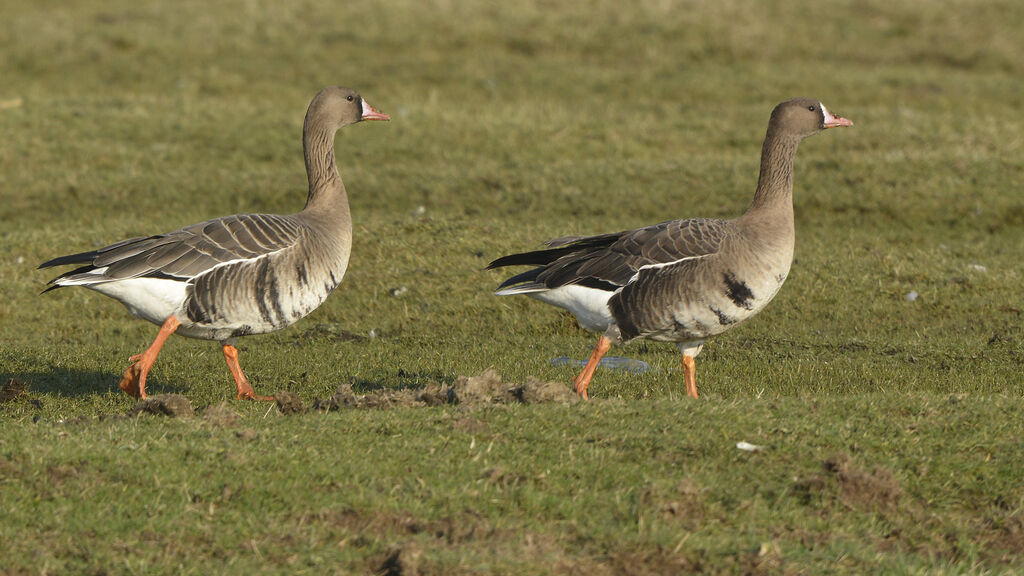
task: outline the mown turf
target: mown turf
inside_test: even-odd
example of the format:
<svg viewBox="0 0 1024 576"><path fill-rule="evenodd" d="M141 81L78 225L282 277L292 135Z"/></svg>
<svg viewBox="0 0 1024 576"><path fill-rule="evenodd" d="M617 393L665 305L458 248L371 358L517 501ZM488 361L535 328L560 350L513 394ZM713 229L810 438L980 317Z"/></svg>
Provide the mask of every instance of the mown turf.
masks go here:
<svg viewBox="0 0 1024 576"><path fill-rule="evenodd" d="M242 406L242 416L223 411L187 421L106 419L6 427L2 470L6 516L2 530L4 554L14 572L184 572L276 570L294 573L379 569L395 559L424 573L675 573L684 569L716 572L915 572L1013 566L1021 552L1024 521L1020 508L1019 398L901 395L892 403L877 395L868 397L748 399L701 403L684 400L599 401L575 406L498 407L467 411L434 408L360 411L287 417ZM734 446L744 440L763 449L745 453Z"/></svg>
<svg viewBox="0 0 1024 576"><path fill-rule="evenodd" d="M139 3L7 1L0 33L0 383L24 382L28 392L0 406L0 569L14 573L115 572L667 573L685 571L1009 573L1022 561L1020 414L1022 409L1024 201L1023 43L1024 5L1008 1L707 2L477 3L463 1ZM51 273L34 268L51 257L236 212L289 212L301 209L305 191L300 136L305 106L320 87L337 83L354 87L394 121L353 126L338 134L337 149L356 224L353 258L342 287L312 316L284 332L242 340L240 362L260 393L291 390L309 402L349 383L363 391L443 385L493 366L511 383L530 377L568 382L574 370L549 359L587 356L594 340L568 316L534 301L490 296L505 273L482 271L488 260L556 236L614 231L684 216L733 217L751 200L767 113L784 97L812 95L856 124L805 141L796 164L797 259L785 286L765 313L708 344L698 360L699 403L683 399L678 356L671 345L635 343L613 352L649 363L645 375L598 371L586 405L348 411L284 418L270 406L231 402L235 423L201 416L234 394L217 345L172 337L150 375L150 392L185 394L201 414L192 420L98 418L129 412L133 402L116 389L117 376L157 332L99 294L69 288L39 296ZM755 454L735 449L739 440L771 447Z"/></svg>

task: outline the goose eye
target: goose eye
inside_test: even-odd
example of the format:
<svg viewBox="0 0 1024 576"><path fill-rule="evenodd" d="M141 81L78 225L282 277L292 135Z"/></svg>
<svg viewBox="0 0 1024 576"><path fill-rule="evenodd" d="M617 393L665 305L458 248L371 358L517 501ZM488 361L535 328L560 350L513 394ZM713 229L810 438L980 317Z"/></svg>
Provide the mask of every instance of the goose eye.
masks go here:
<svg viewBox="0 0 1024 576"><path fill-rule="evenodd" d="M353 102L354 98L352 95L348 95L347 98L347 100L351 102L352 100Z"/></svg>
<svg viewBox="0 0 1024 576"><path fill-rule="evenodd" d="M812 105L810 106L808 106L808 110L813 112L814 111L816 110L816 107Z"/></svg>

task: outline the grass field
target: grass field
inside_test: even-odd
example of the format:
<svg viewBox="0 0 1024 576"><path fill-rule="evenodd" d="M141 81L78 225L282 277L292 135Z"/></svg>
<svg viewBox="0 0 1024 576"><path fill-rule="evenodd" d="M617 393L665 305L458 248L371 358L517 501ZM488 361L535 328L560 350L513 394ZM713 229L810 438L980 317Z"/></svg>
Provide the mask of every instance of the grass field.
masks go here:
<svg viewBox="0 0 1024 576"><path fill-rule="evenodd" d="M1024 266L1024 39L1024 3L1007 0L771 1L423 2L65 2L6 1L0 31L0 385L25 383L28 392L0 403L0 574L218 573L353 574L1012 573L1024 564ZM74 288L38 295L53 274L35 267L48 258L235 212L297 212L305 199L300 124L311 96L328 84L352 86L393 121L348 127L337 135L337 154L356 220L353 259L341 288L314 314L286 331L241 341L241 362L258 393L295 392L308 404L350 383L358 393L423 389L494 368L507 382L571 380L575 369L549 360L587 357L596 339L565 313L531 300L492 297L505 273L482 270L489 260L557 236L615 231L686 216L734 217L747 208L756 182L760 145L772 106L789 96L814 96L856 125L804 141L796 162L797 261L778 297L759 317L708 343L697 362L700 401L686 399L677 351L669 345L634 343L611 352L649 363L644 375L598 370L586 403L423 407L282 414L273 405L239 402L217 344L172 337L149 376L149 392L186 395L196 409L196 418L123 417L135 403L115 386L129 356L146 348L157 331L102 295ZM736 449L738 441L765 447L756 453Z"/></svg>

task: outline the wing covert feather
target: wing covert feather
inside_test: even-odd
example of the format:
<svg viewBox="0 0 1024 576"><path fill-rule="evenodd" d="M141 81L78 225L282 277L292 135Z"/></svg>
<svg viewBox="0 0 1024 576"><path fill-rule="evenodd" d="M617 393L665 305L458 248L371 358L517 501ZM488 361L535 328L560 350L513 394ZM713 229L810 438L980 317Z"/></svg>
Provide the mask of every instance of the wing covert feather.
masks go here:
<svg viewBox="0 0 1024 576"><path fill-rule="evenodd" d="M569 252L550 263L538 274L537 281L551 288L594 280L598 280L620 287L629 283L639 269L644 266L670 263L686 258L703 256L717 252L722 241L730 232L732 222L712 219L690 219L670 221L639 229L614 234L591 237L559 239L551 242L565 251L578 244L579 250ZM594 241L602 238L603 243Z"/></svg>
<svg viewBox="0 0 1024 576"><path fill-rule="evenodd" d="M110 279L119 279L146 276L175 277L187 280L226 262L251 259L287 248L297 242L302 229L288 216L257 214L242 214L203 222L161 235L123 241L95 251L91 264L93 269L104 268L103 276Z"/></svg>

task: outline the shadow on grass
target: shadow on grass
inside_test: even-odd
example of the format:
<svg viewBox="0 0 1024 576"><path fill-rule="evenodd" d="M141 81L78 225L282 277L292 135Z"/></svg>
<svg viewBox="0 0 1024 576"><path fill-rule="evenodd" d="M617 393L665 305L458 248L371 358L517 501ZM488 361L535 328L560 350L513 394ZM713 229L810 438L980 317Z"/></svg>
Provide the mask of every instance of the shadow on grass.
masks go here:
<svg viewBox="0 0 1024 576"><path fill-rule="evenodd" d="M104 394L110 392L120 392L118 386L120 374L111 372L72 370L51 367L48 371L33 372L23 371L0 372L0 386L13 379L25 383L29 393L58 395L68 397L81 397ZM147 393L181 393L183 389L181 386L168 385L158 379L150 378L147 383Z"/></svg>

